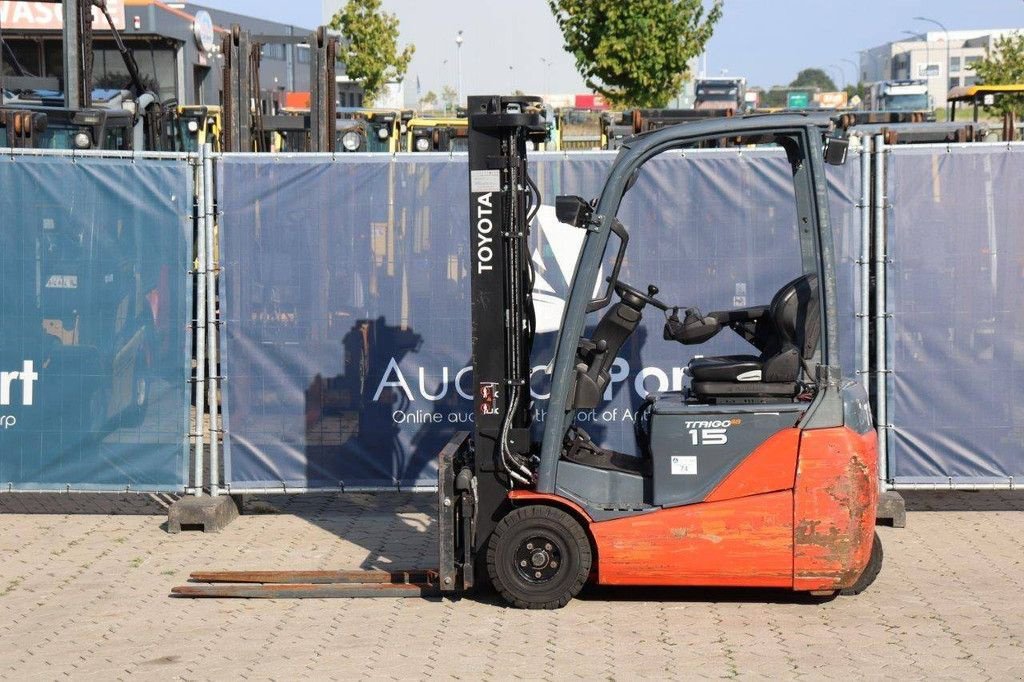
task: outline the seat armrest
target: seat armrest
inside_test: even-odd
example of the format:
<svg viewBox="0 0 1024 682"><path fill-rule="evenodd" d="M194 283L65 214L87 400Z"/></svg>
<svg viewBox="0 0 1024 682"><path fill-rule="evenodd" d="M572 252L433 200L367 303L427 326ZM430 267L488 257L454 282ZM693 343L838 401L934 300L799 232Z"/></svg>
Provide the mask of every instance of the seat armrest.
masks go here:
<svg viewBox="0 0 1024 682"><path fill-rule="evenodd" d="M708 316L715 318L724 326L740 322L756 321L767 315L770 306L761 305L724 311L709 312Z"/></svg>

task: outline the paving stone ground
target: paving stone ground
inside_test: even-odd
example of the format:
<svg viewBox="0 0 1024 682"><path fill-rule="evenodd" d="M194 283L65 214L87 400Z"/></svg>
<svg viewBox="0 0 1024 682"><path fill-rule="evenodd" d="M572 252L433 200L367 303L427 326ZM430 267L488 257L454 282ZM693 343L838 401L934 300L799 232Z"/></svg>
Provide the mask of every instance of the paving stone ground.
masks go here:
<svg viewBox="0 0 1024 682"><path fill-rule="evenodd" d="M739 678L1012 680L1024 676L1024 497L1018 493L909 495L906 529L880 528L886 562L877 583L863 595L821 603L780 592L708 590L590 589L562 611L528 612L504 608L492 598L459 601L385 600L229 601L170 599L169 590L195 569L278 569L381 568L431 563L436 552L431 495L326 495L248 500L245 514L220 534L164 532L166 498L130 497L0 495L0 679L295 679L650 679Z"/></svg>

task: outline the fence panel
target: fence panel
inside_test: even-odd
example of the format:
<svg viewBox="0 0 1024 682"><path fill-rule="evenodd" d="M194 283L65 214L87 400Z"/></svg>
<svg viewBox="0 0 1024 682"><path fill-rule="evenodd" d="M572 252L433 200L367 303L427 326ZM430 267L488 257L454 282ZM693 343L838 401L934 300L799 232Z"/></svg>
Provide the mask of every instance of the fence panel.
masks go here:
<svg viewBox="0 0 1024 682"><path fill-rule="evenodd" d="M434 485L436 452L454 431L467 428L471 409L466 156L421 155L270 158L227 154L218 163L223 263L222 298L226 432L225 474L231 490ZM621 276L635 286L659 285L665 300L709 310L767 302L777 289L800 271L792 184L786 159L777 152L722 150L666 156L650 162L619 212L633 239ZM548 364L582 233L555 221L553 205L557 193L596 196L614 156L606 153L533 154L531 170L545 200L532 229L539 334L533 358L536 418L543 423L547 385L543 367ZM662 315L651 313L615 366L608 404L582 419L595 440L624 452L634 452L632 414L649 390L679 389L683 383L682 369L695 351L706 354L749 352L749 345L727 332L697 350L661 340ZM850 165L831 174L844 307L844 360L853 373L853 270L857 256L859 173L852 158Z"/></svg>
<svg viewBox="0 0 1024 682"><path fill-rule="evenodd" d="M889 168L893 209L888 227L890 261L887 292L890 319L888 343L891 373L889 380L890 455L895 486L923 484L1007 484L1024 476L1024 319L1021 314L1021 295L1024 290L1024 145L974 145L960 146L897 147L891 150Z"/></svg>
<svg viewBox="0 0 1024 682"><path fill-rule="evenodd" d="M186 159L109 158L42 154L18 155L8 150L0 157L0 369L0 480L3 490L148 491L182 491L187 484L185 475L191 351L188 322L193 300L188 270L192 259L192 169Z"/></svg>

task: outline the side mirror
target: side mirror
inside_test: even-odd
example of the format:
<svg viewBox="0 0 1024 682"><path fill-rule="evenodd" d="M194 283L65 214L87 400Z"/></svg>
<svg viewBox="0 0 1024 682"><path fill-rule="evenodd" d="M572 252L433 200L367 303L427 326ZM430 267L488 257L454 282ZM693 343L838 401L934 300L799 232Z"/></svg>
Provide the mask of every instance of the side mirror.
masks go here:
<svg viewBox="0 0 1024 682"><path fill-rule="evenodd" d="M842 165L846 163L849 146L849 139L844 137L825 137L824 154L824 159L826 164L838 166Z"/></svg>
<svg viewBox="0 0 1024 682"><path fill-rule="evenodd" d="M557 219L561 222L578 227L584 227L589 224L593 209L588 202L579 196L569 195L562 195L556 197L555 207Z"/></svg>

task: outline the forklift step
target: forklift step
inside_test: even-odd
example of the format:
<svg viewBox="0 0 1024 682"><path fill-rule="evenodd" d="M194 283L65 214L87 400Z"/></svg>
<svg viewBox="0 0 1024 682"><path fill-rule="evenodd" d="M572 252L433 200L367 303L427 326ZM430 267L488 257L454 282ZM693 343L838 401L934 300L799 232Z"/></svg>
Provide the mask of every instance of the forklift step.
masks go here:
<svg viewBox="0 0 1024 682"><path fill-rule="evenodd" d="M425 597L440 596L441 592L438 582L438 571L430 569L390 571L237 571L195 572L190 577L190 584L171 588L172 596L188 598L264 598L268 599L313 598L408 597Z"/></svg>

